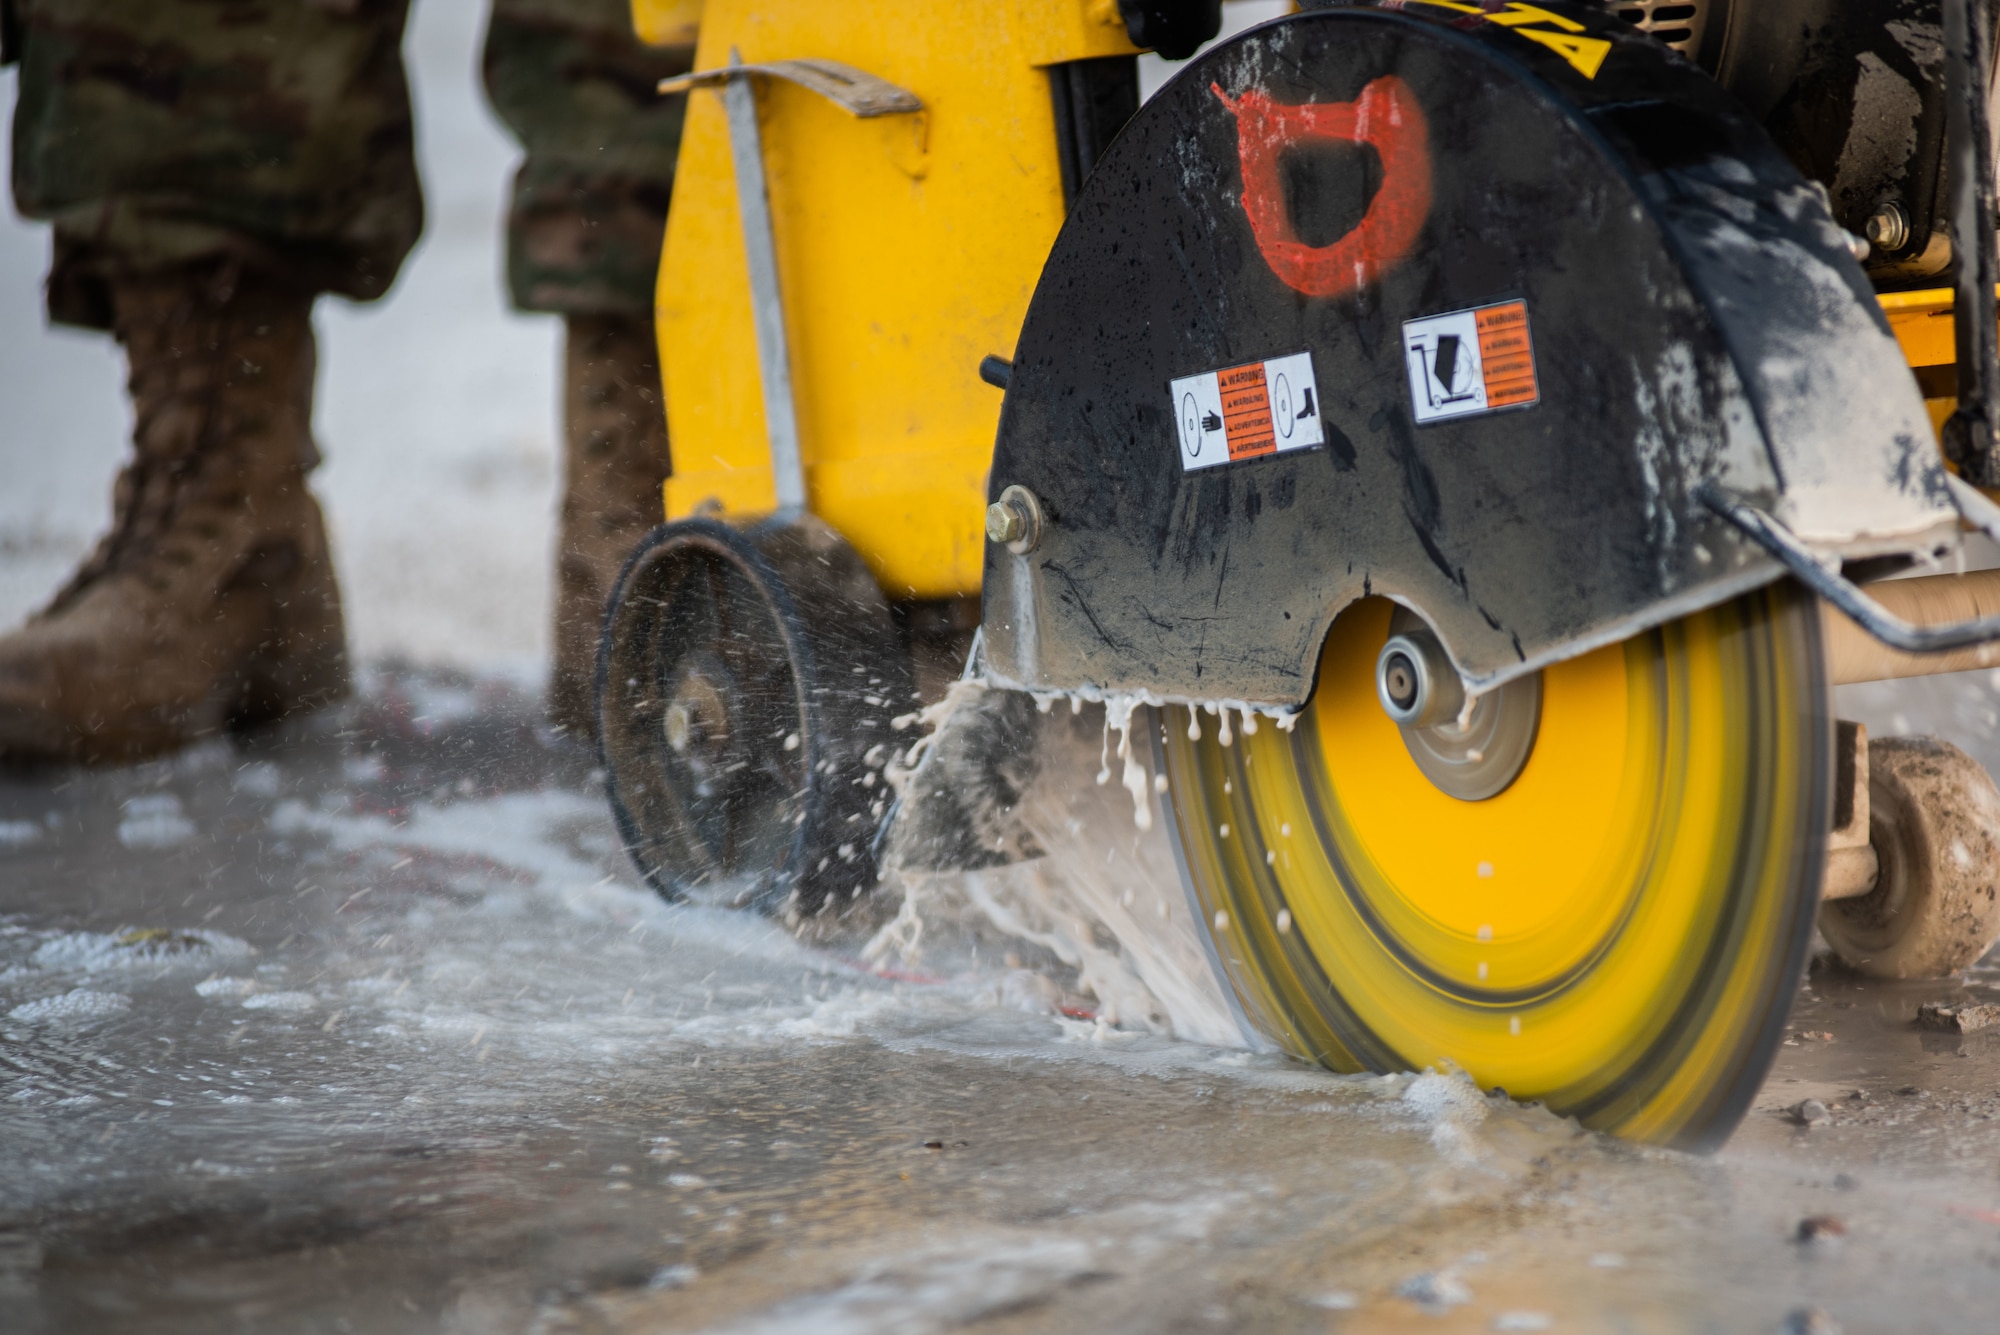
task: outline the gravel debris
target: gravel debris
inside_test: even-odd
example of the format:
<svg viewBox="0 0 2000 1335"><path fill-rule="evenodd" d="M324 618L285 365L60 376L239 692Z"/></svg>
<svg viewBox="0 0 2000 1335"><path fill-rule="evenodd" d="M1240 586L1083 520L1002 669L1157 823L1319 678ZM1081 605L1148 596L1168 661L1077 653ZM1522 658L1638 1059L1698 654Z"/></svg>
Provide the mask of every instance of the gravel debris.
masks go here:
<svg viewBox="0 0 2000 1335"><path fill-rule="evenodd" d="M1397 1294L1435 1313L1471 1302L1474 1294L1450 1269L1421 1273L1408 1279L1398 1287Z"/></svg>
<svg viewBox="0 0 2000 1335"><path fill-rule="evenodd" d="M1779 1328L1783 1335L1842 1335L1842 1326L1828 1313L1819 1307L1802 1307L1789 1312Z"/></svg>
<svg viewBox="0 0 2000 1335"><path fill-rule="evenodd" d="M1923 1028L1945 1032L1966 1033L1978 1031L2000 1023L2000 1005L1977 1003L1953 1004L1937 1002L1927 1002L1920 1005L1917 1014L1917 1024Z"/></svg>

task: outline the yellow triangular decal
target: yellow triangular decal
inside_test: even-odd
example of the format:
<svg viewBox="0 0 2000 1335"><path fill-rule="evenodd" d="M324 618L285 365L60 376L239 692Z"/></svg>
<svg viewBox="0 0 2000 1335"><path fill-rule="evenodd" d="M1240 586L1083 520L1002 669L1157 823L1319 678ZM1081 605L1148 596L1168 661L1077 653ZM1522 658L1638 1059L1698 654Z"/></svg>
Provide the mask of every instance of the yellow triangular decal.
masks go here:
<svg viewBox="0 0 2000 1335"><path fill-rule="evenodd" d="M1547 47L1561 56L1587 79L1594 79L1611 47L1609 40L1515 26L1511 31Z"/></svg>
<svg viewBox="0 0 2000 1335"><path fill-rule="evenodd" d="M1509 0L1507 12L1486 12L1485 16L1489 22L1509 27L1532 23L1544 23L1565 32L1575 33L1584 31L1584 25L1521 0Z"/></svg>

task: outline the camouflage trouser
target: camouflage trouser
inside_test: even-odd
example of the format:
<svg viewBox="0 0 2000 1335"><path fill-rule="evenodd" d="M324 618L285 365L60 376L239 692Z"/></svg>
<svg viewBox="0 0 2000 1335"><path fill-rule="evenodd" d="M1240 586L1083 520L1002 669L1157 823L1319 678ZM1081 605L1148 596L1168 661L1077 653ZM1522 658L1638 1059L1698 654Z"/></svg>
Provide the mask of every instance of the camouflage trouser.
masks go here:
<svg viewBox="0 0 2000 1335"><path fill-rule="evenodd" d="M0 58L21 64L14 126L13 192L21 214L54 224L55 256L48 287L50 316L60 322L109 327L108 283L118 276L231 257L306 289L370 300L386 291L422 226L422 209L400 45L409 0L0 0ZM517 305L533 310L615 312L648 310L683 109L652 92L658 79L687 68L690 51L648 49L632 35L626 0L495 0L484 73L495 106L528 150L514 190L509 229L509 281Z"/></svg>
<svg viewBox="0 0 2000 1335"><path fill-rule="evenodd" d="M648 48L633 35L629 0L494 0L484 56L484 78L493 105L527 151L514 183L509 222L508 280L513 301L521 309L567 313L649 312L683 120L684 97L662 98L655 91L658 81L691 68L692 48Z"/></svg>
<svg viewBox="0 0 2000 1335"><path fill-rule="evenodd" d="M50 315L60 322L109 327L109 281L127 275L231 257L303 288L371 299L386 291L422 226L422 206L415 168L409 99L399 52L408 0L0 0L8 56L21 64L14 128L13 192L21 214L54 224L54 259L48 290Z"/></svg>

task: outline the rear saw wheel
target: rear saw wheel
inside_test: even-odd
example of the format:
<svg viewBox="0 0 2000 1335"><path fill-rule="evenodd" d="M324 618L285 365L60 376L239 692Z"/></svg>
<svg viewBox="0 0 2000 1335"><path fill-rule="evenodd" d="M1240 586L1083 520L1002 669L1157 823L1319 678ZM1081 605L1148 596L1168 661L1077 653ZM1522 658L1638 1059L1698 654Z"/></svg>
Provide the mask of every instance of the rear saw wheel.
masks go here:
<svg viewBox="0 0 2000 1335"><path fill-rule="evenodd" d="M1378 703L1374 666L1391 630L1392 604L1375 597L1348 607L1326 637L1313 698L1289 733L1266 725L1226 746L1205 716L1167 710L1162 745L1183 861L1222 965L1252 1021L1294 1054L1346 1071L1461 1066L1477 1081L1629 1137L1692 1147L1719 1143L1743 1115L1779 1044L1812 929L1830 810L1831 732L1815 611L1796 590L1778 585L1543 670L1531 748L1504 789L1479 801L1454 795L1418 763L1422 739L1407 736Z"/></svg>
<svg viewBox="0 0 2000 1335"><path fill-rule="evenodd" d="M654 529L629 559L611 598L599 653L600 736L611 806L627 850L648 883L669 901L692 897L807 915L857 899L876 879L871 844L890 797L880 774L891 749L890 719L910 707L914 692L909 657L878 585L854 549L825 524L808 516L736 526L700 517Z"/></svg>

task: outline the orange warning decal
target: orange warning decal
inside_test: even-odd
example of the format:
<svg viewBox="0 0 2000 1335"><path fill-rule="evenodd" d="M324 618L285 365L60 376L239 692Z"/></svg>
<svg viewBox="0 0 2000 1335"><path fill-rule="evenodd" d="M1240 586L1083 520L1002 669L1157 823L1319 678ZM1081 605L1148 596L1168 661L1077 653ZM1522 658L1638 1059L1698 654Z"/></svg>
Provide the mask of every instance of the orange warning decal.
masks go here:
<svg viewBox="0 0 2000 1335"><path fill-rule="evenodd" d="M1230 368L1173 379L1169 386L1184 472L1322 445L1325 437L1309 350Z"/></svg>
<svg viewBox="0 0 2000 1335"><path fill-rule="evenodd" d="M1515 299L1404 321L1403 332L1413 411L1419 423L1535 405L1539 400L1539 387L1526 301Z"/></svg>
<svg viewBox="0 0 2000 1335"><path fill-rule="evenodd" d="M1217 372L1223 410L1222 414L1229 457L1231 461L1273 452L1276 442L1263 361Z"/></svg>
<svg viewBox="0 0 2000 1335"><path fill-rule="evenodd" d="M1534 402L1539 397L1532 346L1529 338L1526 306L1522 300L1477 309L1475 314L1487 409L1496 409Z"/></svg>

